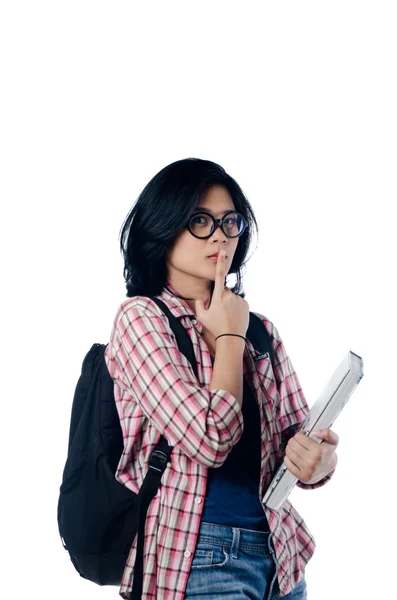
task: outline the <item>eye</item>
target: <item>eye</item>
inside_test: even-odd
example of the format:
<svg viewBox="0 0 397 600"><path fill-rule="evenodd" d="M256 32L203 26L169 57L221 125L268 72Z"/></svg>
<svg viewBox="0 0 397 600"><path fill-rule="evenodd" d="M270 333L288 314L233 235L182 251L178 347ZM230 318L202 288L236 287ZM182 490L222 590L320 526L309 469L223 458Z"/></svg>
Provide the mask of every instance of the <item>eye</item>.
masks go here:
<svg viewBox="0 0 397 600"><path fill-rule="evenodd" d="M208 223L209 219L206 215L200 214L202 215L197 215L192 218L192 223L194 224L205 225Z"/></svg>

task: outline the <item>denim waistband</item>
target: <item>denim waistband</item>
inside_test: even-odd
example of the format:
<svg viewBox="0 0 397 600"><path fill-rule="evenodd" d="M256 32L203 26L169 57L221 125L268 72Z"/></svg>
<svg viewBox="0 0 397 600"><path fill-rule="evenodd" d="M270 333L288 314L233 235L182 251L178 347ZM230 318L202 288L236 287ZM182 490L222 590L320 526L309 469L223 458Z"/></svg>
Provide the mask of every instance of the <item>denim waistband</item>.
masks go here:
<svg viewBox="0 0 397 600"><path fill-rule="evenodd" d="M199 534L200 541L204 539L210 543L212 542L230 546L236 551L239 549L254 549L268 553L273 553L274 549L271 537L271 532L265 532L215 524L201 521L200 525Z"/></svg>

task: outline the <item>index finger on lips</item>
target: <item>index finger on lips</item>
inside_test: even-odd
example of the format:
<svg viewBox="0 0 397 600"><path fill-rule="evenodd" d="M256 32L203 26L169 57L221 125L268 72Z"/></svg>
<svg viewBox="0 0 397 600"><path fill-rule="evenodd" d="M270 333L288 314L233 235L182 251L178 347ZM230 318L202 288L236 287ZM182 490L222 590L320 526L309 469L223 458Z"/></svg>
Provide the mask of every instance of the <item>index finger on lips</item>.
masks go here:
<svg viewBox="0 0 397 600"><path fill-rule="evenodd" d="M225 258L223 255L222 257L220 252L217 259L216 268L215 280L214 291L214 295L220 298L225 287L224 284Z"/></svg>

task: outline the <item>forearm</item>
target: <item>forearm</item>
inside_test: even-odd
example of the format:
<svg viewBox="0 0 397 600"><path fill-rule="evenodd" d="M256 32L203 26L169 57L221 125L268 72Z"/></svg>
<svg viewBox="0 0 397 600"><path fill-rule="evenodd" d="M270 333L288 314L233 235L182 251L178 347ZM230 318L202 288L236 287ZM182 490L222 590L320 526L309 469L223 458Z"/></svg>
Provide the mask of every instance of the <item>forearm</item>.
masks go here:
<svg viewBox="0 0 397 600"><path fill-rule="evenodd" d="M213 369L213 376L208 390L221 389L229 391L236 399L241 407L243 399L243 360L245 345L245 340L239 337L223 336L216 341L216 346L215 359Z"/></svg>

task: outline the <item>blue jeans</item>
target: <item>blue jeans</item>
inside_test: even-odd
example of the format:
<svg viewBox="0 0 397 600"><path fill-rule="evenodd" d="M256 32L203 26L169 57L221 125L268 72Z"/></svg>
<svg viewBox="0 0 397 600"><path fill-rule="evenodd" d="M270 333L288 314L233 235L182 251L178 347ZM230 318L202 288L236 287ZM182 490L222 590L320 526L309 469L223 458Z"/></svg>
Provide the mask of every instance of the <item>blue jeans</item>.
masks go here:
<svg viewBox="0 0 397 600"><path fill-rule="evenodd" d="M280 599L276 570L276 559L273 544L270 533L201 522L197 543L192 563L185 594L185 600L276 600ZM304 577L282 600L307 600L306 582Z"/></svg>

